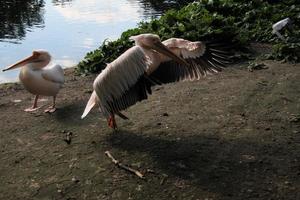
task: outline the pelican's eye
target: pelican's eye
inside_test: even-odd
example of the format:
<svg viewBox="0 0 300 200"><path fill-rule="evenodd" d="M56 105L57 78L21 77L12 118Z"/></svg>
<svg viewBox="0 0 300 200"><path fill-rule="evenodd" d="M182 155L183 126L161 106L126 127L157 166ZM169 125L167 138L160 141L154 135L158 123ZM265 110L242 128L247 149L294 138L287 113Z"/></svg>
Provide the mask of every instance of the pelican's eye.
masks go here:
<svg viewBox="0 0 300 200"><path fill-rule="evenodd" d="M35 56L40 56L41 53L37 52L38 51L33 51L32 55L33 54Z"/></svg>
<svg viewBox="0 0 300 200"><path fill-rule="evenodd" d="M38 63L43 61L43 60L39 58L36 58L31 61L33 63Z"/></svg>
<svg viewBox="0 0 300 200"><path fill-rule="evenodd" d="M152 38L152 43L154 44L160 41L156 38Z"/></svg>

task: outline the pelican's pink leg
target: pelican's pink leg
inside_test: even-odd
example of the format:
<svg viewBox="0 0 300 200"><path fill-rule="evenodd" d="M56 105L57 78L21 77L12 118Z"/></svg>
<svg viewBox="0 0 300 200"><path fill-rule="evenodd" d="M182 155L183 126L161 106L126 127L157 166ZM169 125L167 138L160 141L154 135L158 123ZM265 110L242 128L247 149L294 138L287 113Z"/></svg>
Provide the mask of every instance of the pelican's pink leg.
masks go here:
<svg viewBox="0 0 300 200"><path fill-rule="evenodd" d="M33 106L24 110L26 112L32 112L40 108L41 107L37 107L37 103L39 96L40 95L36 95L34 101L33 105L31 105Z"/></svg>
<svg viewBox="0 0 300 200"><path fill-rule="evenodd" d="M53 96L53 102L52 106L49 107L43 112L48 113L52 113L56 111L56 107L54 106L56 106L55 102L56 100L56 96Z"/></svg>
<svg viewBox="0 0 300 200"><path fill-rule="evenodd" d="M114 114L113 114L109 117L108 122L108 126L114 129L118 128L117 127L117 124L116 123Z"/></svg>

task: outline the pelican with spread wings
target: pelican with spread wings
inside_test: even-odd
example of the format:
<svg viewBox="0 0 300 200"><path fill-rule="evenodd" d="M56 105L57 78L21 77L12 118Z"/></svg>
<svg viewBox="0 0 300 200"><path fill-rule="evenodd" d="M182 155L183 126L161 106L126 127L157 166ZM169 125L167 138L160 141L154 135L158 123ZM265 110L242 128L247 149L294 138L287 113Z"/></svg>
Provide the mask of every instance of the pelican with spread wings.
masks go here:
<svg viewBox="0 0 300 200"><path fill-rule="evenodd" d="M172 38L161 42L159 36L152 34L143 34L130 37L131 40L135 41L135 45L126 51L113 62L108 64L104 70L98 75L93 84L93 92L85 108L82 118L84 118L95 105L99 106L100 110L107 119L110 127L115 129L117 127L115 119L115 114L124 119L128 119L121 111L126 109L141 100L147 99L148 94L151 94L151 87L156 84L161 84L179 81L190 80L198 80L203 76L221 71L228 61L230 60L224 44L211 44L198 41L194 42L179 38Z"/></svg>
<svg viewBox="0 0 300 200"><path fill-rule="evenodd" d="M25 109L26 112L30 112L34 111L38 109L37 103L39 96L43 95L44 96L53 96L53 104L48 108L44 111L50 113L55 112L56 109L55 104L56 96L59 91L64 83L64 71L60 65L49 65L51 59L51 55L47 51L43 50L37 50L33 51L32 55L10 66L3 70L4 71L15 69L21 67L19 78L26 90L35 95L35 98L33 104L30 108Z"/></svg>

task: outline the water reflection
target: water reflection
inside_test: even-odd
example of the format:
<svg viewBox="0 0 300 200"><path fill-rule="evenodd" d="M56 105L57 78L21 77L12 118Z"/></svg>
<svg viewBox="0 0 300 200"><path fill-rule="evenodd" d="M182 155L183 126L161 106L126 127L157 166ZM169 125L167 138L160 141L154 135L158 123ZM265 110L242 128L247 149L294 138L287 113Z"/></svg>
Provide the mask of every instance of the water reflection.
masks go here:
<svg viewBox="0 0 300 200"><path fill-rule="evenodd" d="M25 37L28 28L37 27L42 28L44 23L43 15L44 13L43 7L44 7L44 0L21 0L23 1L17 0L0 0L0 41L18 42L16 41L21 40Z"/></svg>
<svg viewBox="0 0 300 200"><path fill-rule="evenodd" d="M136 12L134 7L128 6L122 6L122 1L101 1L101 6L99 6L99 0L77 0L72 3L72 6L64 6L66 7L56 6L55 8L66 20L70 21L74 21L82 23L89 23L100 24L115 23L129 21L135 21L139 19L140 15Z"/></svg>
<svg viewBox="0 0 300 200"><path fill-rule="evenodd" d="M189 2L195 1L193 0L139 0L139 2L144 11L147 13L150 11L153 11L161 13L169 9L174 8L179 8L181 4L182 5L186 4ZM133 0L128 0L131 1L135 1Z"/></svg>
<svg viewBox="0 0 300 200"><path fill-rule="evenodd" d="M55 5L61 5L59 6L70 5L72 1L73 0L52 0L52 3Z"/></svg>
<svg viewBox="0 0 300 200"><path fill-rule="evenodd" d="M25 37L27 32L31 31L35 28L44 28L44 17L45 9L44 11L45 1L43 0L0 0L0 42L8 42L17 43ZM73 21L78 20L83 21L81 22L91 21L99 23L107 23L107 21L136 19L140 16L128 7L120 6L115 6L121 2L118 1L101 1L102 6L102 10L90 10L94 7L90 4L95 4L94 8L98 8L99 0L79 0L75 1L69 0L52 0L52 3L63 16ZM186 3L192 0L127 0L130 4L134 6L138 5L140 8L139 12L147 19L159 16L161 13L170 8L176 8L180 4ZM111 7L111 10L106 8ZM65 7L70 6L69 9Z"/></svg>

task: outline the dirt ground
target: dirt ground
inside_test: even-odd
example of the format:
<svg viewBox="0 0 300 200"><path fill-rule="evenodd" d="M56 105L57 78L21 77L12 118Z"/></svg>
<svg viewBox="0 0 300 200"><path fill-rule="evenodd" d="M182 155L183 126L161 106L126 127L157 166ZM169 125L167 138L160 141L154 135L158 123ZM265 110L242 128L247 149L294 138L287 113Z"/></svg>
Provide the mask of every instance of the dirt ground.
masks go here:
<svg viewBox="0 0 300 200"><path fill-rule="evenodd" d="M0 200L35 199L41 200L60 199L150 199L191 199L195 200L244 199L289 199L293 200L300 199L300 65L285 64L273 61L264 61L268 69L256 70L250 73L245 66L238 66L226 69L221 73L207 77L195 82L184 82L156 87L148 100L141 102L124 112L131 120L116 119L120 130L114 131L108 128L106 121L95 108L83 121L80 118L90 94L94 76L81 77L75 76L72 69L66 70L67 80L57 99L58 111L52 115L43 113L44 107L34 113L26 113L22 111L31 105L33 97L18 84L5 84L0 86ZM144 179L140 179L135 175L117 167L103 153L108 150L119 161L146 174ZM42 98L40 105L51 104L51 98ZM64 141L68 132L73 132L71 143Z"/></svg>

